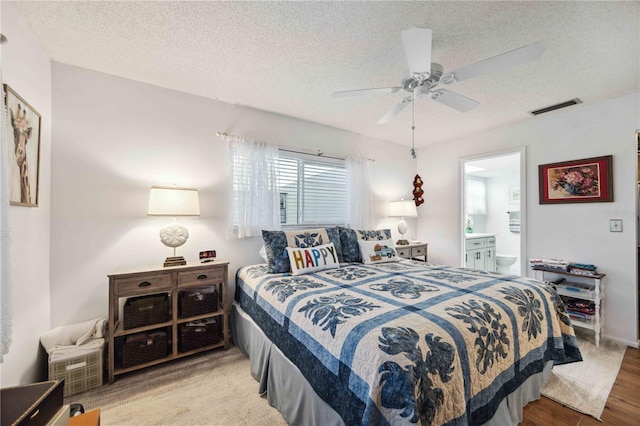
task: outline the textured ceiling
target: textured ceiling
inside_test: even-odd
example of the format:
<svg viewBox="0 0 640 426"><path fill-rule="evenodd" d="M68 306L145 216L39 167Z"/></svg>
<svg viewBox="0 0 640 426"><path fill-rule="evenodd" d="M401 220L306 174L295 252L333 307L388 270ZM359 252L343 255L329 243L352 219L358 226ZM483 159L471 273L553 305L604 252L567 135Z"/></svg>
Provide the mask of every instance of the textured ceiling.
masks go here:
<svg viewBox="0 0 640 426"><path fill-rule="evenodd" d="M228 102L287 115L406 145L411 143L411 107L407 108L390 124L378 125L377 121L404 96L400 93L354 98L331 98L332 91L397 86L408 73L400 32L413 26L433 29L432 61L444 65L445 72L539 41L547 48L541 59L528 64L447 86L448 89L481 102L477 108L464 114L429 99L419 99L415 106L417 147L444 141L520 120L536 120L526 112L577 97L589 104L640 90L640 2L619 2L247 2L28 2L14 2L47 52L54 61Z"/></svg>

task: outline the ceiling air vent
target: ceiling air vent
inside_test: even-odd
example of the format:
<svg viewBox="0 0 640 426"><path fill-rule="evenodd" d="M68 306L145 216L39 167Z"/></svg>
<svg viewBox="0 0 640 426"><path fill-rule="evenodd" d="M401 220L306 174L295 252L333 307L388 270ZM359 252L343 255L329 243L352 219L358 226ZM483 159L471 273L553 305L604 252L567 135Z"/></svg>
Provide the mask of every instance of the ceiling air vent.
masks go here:
<svg viewBox="0 0 640 426"><path fill-rule="evenodd" d="M582 103L582 101L578 98L574 98L574 99L553 105L529 112L531 115L535 116L552 111L563 108Z"/></svg>

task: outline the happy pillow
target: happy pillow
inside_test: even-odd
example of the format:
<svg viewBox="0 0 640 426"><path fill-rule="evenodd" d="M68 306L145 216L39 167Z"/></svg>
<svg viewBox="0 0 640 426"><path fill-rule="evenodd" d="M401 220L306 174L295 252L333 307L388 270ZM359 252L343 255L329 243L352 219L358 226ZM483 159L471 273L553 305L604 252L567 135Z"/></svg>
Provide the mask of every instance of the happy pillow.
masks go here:
<svg viewBox="0 0 640 426"><path fill-rule="evenodd" d="M308 229L292 231L271 231L263 230L262 234L265 246L268 267L272 273L285 273L290 271L290 263L288 254L286 250L287 247L298 248L308 248L330 243L334 244L336 254L339 261L342 262L342 255L339 232L337 227L327 228Z"/></svg>
<svg viewBox="0 0 640 426"><path fill-rule="evenodd" d="M385 240L376 240L372 241L362 240L357 240L360 248L363 263L368 264L372 264L398 261L399 259L395 250L393 240L389 239Z"/></svg>
<svg viewBox="0 0 640 426"><path fill-rule="evenodd" d="M292 275L297 275L304 274L327 269L339 268L340 265L335 247L333 243L307 248L291 247L286 247L291 267Z"/></svg>

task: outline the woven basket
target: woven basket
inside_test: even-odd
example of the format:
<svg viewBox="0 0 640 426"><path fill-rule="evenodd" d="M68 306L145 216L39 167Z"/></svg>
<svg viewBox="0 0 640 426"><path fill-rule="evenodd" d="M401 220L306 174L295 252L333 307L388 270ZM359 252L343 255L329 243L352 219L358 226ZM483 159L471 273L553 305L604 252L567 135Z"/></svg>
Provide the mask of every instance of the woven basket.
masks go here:
<svg viewBox="0 0 640 426"><path fill-rule="evenodd" d="M210 319L189 322L180 326L179 347L179 352L184 352L210 345L217 344L221 339L219 323L215 318L208 318Z"/></svg>
<svg viewBox="0 0 640 426"><path fill-rule="evenodd" d="M168 353L168 343L166 331L157 331L148 333L140 333L127 336L122 348L122 367L125 368L166 357Z"/></svg>
<svg viewBox="0 0 640 426"><path fill-rule="evenodd" d="M167 293L162 293L146 296L132 297L127 299L124 305L123 311L124 329L129 329L169 321L169 299Z"/></svg>
<svg viewBox="0 0 640 426"><path fill-rule="evenodd" d="M218 311L218 293L216 289L212 287L205 287L201 288L196 288L179 292L179 314L180 318L186 318Z"/></svg>

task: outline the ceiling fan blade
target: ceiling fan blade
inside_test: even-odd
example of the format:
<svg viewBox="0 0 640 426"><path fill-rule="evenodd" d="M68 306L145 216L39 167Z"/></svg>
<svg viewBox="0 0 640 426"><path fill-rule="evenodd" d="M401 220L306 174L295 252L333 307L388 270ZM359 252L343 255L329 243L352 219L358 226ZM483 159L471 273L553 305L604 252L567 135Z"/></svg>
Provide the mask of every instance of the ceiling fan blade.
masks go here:
<svg viewBox="0 0 640 426"><path fill-rule="evenodd" d="M383 88L362 89L342 91L337 91L332 93L332 97L337 98L341 97L364 96L369 96L373 95L390 93L394 93L402 89L401 87L387 87Z"/></svg>
<svg viewBox="0 0 640 426"><path fill-rule="evenodd" d="M541 43L537 42L532 44L525 46L479 62L465 66L443 77L442 81L446 84L457 81L461 81L491 73L539 59L546 48Z"/></svg>
<svg viewBox="0 0 640 426"><path fill-rule="evenodd" d="M401 32L406 57L411 74L430 74L431 70L432 31L429 29L414 27Z"/></svg>
<svg viewBox="0 0 640 426"><path fill-rule="evenodd" d="M412 102L412 96L409 96L403 99L386 113L376 124L384 124L390 122L394 118L408 105Z"/></svg>
<svg viewBox="0 0 640 426"><path fill-rule="evenodd" d="M462 112L466 112L478 106L479 102L454 92L442 89L438 89L432 93L431 97L438 102Z"/></svg>

